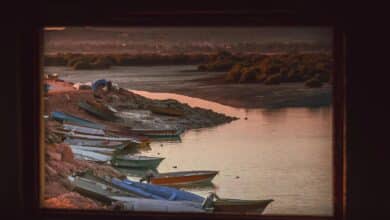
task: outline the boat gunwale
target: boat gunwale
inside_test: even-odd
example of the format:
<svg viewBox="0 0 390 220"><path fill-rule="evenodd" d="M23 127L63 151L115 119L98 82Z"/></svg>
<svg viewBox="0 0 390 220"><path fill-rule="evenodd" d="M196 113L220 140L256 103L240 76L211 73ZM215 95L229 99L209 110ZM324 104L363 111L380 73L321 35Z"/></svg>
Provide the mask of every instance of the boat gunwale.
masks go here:
<svg viewBox="0 0 390 220"><path fill-rule="evenodd" d="M153 177L151 178L162 178L179 177L183 176L187 177L190 176L207 175L216 175L220 172L218 171L201 170L199 171L182 171L172 172L160 173ZM189 174L187 175L179 175L181 174Z"/></svg>

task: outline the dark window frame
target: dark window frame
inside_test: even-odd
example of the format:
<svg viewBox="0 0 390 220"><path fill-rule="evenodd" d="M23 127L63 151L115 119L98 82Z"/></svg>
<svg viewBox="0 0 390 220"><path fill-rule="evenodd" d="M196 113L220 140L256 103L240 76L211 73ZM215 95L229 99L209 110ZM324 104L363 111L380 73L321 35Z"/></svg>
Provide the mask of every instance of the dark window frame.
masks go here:
<svg viewBox="0 0 390 220"><path fill-rule="evenodd" d="M313 220L318 219L333 219L338 220L345 219L346 209L346 157L345 120L346 116L345 83L345 37L343 27L335 16L323 12L317 13L319 8L312 5L301 8L290 8L280 10L276 7L267 7L262 10L251 9L197 10L183 10L179 11L167 10L151 10L130 11L124 10L119 7L104 8L103 4L87 13L83 13L86 7L80 4L76 9L75 14L69 17L66 13L71 4L63 5L49 5L42 8L42 16L35 20L26 30L23 41L22 72L22 102L24 107L22 111L23 153L23 199L25 211L36 217L66 219L106 219L111 218L123 219L131 217L150 219L160 218L167 219L268 219L284 219L288 220L303 219ZM333 53L334 57L333 108L333 146L334 216L329 217L317 216L282 215L255 215L185 214L138 212L119 213L103 211L46 209L40 207L40 183L43 179L43 167L39 165L44 153L38 150L42 140L42 128L35 126L41 123L40 114L42 105L41 100L42 89L41 84L42 56L42 27L47 26L60 26L65 25L130 26L243 26L323 26L332 27L334 31L334 42Z"/></svg>

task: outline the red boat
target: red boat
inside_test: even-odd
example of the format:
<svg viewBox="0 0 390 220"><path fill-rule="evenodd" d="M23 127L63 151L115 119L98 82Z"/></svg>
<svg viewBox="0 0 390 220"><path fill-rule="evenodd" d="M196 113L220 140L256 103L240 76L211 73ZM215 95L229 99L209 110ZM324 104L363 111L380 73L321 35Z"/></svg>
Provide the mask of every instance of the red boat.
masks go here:
<svg viewBox="0 0 390 220"><path fill-rule="evenodd" d="M148 181L149 182L153 184L162 185L180 185L195 184L200 183L211 182L214 177L218 174L218 171L182 171L180 172L172 172L155 174L151 174L151 175L146 177Z"/></svg>

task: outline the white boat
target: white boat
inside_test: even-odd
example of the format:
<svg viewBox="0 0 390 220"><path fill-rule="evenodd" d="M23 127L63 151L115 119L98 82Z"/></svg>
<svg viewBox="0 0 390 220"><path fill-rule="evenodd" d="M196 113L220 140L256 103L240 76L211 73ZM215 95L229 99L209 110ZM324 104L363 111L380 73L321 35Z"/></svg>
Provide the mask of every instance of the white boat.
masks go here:
<svg viewBox="0 0 390 220"><path fill-rule="evenodd" d="M110 161L112 157L107 155L90 151L83 150L77 149L72 148L72 152L73 152L76 158L83 160L87 160L97 162L105 162Z"/></svg>
<svg viewBox="0 0 390 220"><path fill-rule="evenodd" d="M123 149L130 143L128 142L111 141L101 140L91 140L76 138L72 138L68 137L63 141L66 143L70 145L86 146L95 147L108 148Z"/></svg>
<svg viewBox="0 0 390 220"><path fill-rule="evenodd" d="M87 135L83 134L79 134L72 132L68 132L56 130L53 131L53 132L67 136L67 137L84 139L91 140L98 140L113 141L126 142L130 142L138 144L141 144L142 142L134 138L126 137L121 137L105 136Z"/></svg>
<svg viewBox="0 0 390 220"><path fill-rule="evenodd" d="M106 153L111 154L115 152L117 150L113 148L91 147L85 146L73 145L69 145L72 149L73 151L73 149L77 150L90 151L98 153Z"/></svg>
<svg viewBox="0 0 390 220"><path fill-rule="evenodd" d="M193 212L191 213L207 212L201 208L201 203L192 202L188 201L176 201L158 200L154 199L138 198L123 196L110 196L112 200L120 202L123 210L128 211L138 211L161 212Z"/></svg>
<svg viewBox="0 0 390 220"><path fill-rule="evenodd" d="M141 168L157 168L159 165L165 158L159 157L153 157L138 155L119 155L113 157L111 163L115 166L120 167Z"/></svg>
<svg viewBox="0 0 390 220"><path fill-rule="evenodd" d="M75 125L64 123L62 127L63 130L68 131L72 131L78 133L90 135L94 135L103 136L105 135L105 133L103 129L99 129L86 127Z"/></svg>

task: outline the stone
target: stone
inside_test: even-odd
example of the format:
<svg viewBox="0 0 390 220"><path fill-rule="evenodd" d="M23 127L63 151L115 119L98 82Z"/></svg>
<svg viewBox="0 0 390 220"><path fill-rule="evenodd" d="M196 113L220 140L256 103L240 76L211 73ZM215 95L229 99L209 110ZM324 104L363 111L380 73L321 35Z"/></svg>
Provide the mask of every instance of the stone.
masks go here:
<svg viewBox="0 0 390 220"><path fill-rule="evenodd" d="M54 152L46 152L46 154L48 157L48 159L53 160L61 161L62 159L62 155L60 153Z"/></svg>

